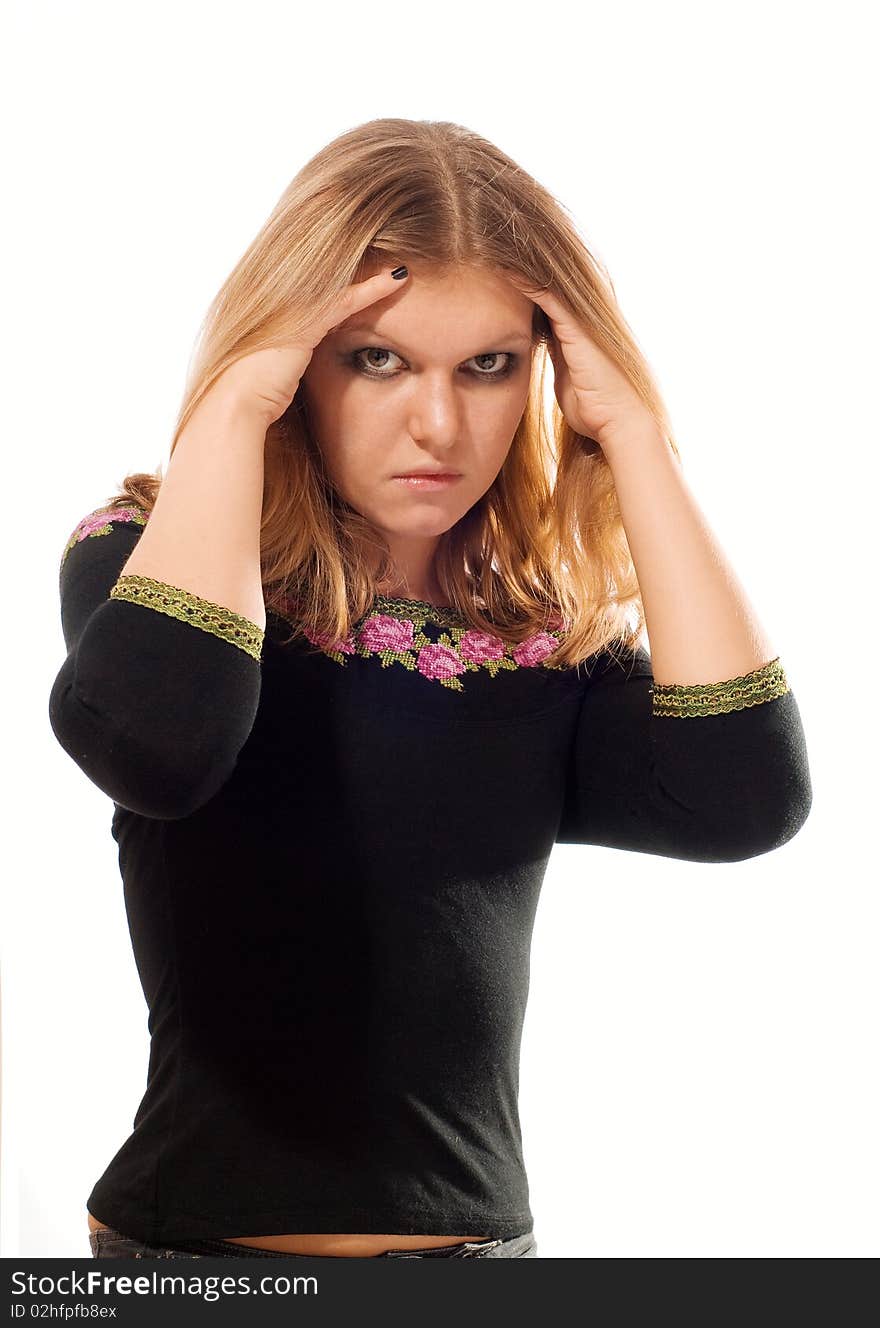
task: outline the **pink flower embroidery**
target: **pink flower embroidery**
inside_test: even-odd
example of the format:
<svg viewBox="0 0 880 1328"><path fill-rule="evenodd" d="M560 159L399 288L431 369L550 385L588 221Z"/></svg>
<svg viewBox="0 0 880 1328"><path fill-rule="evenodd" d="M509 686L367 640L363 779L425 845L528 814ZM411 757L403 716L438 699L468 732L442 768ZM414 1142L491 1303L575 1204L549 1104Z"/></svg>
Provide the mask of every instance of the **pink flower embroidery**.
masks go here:
<svg viewBox="0 0 880 1328"><path fill-rule="evenodd" d="M512 651L512 657L519 666L533 667L539 664L556 649L559 643L556 638L545 632L539 632L514 647Z"/></svg>
<svg viewBox="0 0 880 1328"><path fill-rule="evenodd" d="M422 675L433 680L440 680L453 677L467 670L467 666L456 651L447 646L436 643L422 648L419 652L417 658L417 666Z"/></svg>
<svg viewBox="0 0 880 1328"><path fill-rule="evenodd" d="M463 634L458 645L458 652L465 659L477 664L490 660L500 659L504 657L505 651L505 644L500 638L478 630L470 629Z"/></svg>
<svg viewBox="0 0 880 1328"><path fill-rule="evenodd" d="M352 634L344 640L332 640L327 633L312 633L307 628L302 628L304 634L311 643L323 649L339 653L352 654L356 653L356 646Z"/></svg>
<svg viewBox="0 0 880 1328"><path fill-rule="evenodd" d="M373 652L406 652L413 647L414 624L408 619L397 619L385 614L371 614L363 625L360 632L361 643Z"/></svg>
<svg viewBox="0 0 880 1328"><path fill-rule="evenodd" d="M133 507L113 509L101 509L88 515L78 524L74 533L77 542L99 530L104 528L112 521L128 522L144 515L140 509Z"/></svg>
<svg viewBox="0 0 880 1328"><path fill-rule="evenodd" d="M446 614L418 616L413 619L393 610L389 612L371 611L353 629L346 641L332 641L325 635L314 634L299 620L298 625L308 639L344 665L343 654L381 658L383 666L398 662L415 669L425 678L457 691L463 690L459 675L486 667L494 677L499 669L540 666L560 646L557 636L546 630L539 631L513 648L493 633L472 629L453 615L451 621ZM275 597L271 606L293 622L297 617L294 601ZM442 638L436 642L426 638L424 626L425 619L445 628ZM564 627L561 617L556 613L551 621Z"/></svg>

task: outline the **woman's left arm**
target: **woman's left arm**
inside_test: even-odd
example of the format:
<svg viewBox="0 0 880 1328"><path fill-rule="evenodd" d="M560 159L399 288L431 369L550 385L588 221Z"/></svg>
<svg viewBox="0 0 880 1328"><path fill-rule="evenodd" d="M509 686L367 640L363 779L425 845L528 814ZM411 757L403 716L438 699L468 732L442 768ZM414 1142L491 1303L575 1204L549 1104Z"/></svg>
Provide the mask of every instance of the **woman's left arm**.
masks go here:
<svg viewBox="0 0 880 1328"><path fill-rule="evenodd" d="M614 476L621 513L642 595L652 653L636 650L632 667L612 668L588 682L579 719L558 842L592 843L700 861L734 862L778 848L796 834L808 816L813 798L807 750L798 708L784 672L686 484L677 458L659 432L647 428L605 439L604 449Z"/></svg>
<svg viewBox="0 0 880 1328"><path fill-rule="evenodd" d="M798 708L781 664L686 482L677 456L624 375L552 293L524 290L547 313L554 331L550 346L558 405L575 433L598 442L612 471L621 515L641 593L651 651L636 650L625 669L604 665L586 685L566 782L566 798L556 842L591 843L702 861L736 861L775 849L796 834L810 812L812 796L807 750Z"/></svg>
<svg viewBox="0 0 880 1328"><path fill-rule="evenodd" d="M765 666L777 655L756 617L744 590L708 524L686 480L680 462L654 423L636 421L599 440L613 475L622 519L640 588L650 645L655 686L704 684L738 678Z"/></svg>

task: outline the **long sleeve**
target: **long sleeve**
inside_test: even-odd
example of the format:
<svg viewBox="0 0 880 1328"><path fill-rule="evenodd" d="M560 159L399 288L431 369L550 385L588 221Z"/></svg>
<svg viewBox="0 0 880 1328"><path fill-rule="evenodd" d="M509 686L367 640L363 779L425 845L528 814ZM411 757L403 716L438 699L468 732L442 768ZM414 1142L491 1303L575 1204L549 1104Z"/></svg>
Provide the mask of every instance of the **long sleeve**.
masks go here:
<svg viewBox="0 0 880 1328"><path fill-rule="evenodd" d="M242 616L179 587L138 575L120 575L148 518L140 508L99 509L80 520L63 550L59 578L62 628L67 655L51 689L48 712L51 727L59 743L94 784L121 806L149 818L183 818L208 801L226 782L255 721L261 688L262 629Z"/></svg>
<svg viewBox="0 0 880 1328"><path fill-rule="evenodd" d="M759 855L782 846L798 832L810 812L812 793L805 738L796 701L777 659L742 677L705 685L654 685L650 655L641 646L633 652L600 652L591 663L567 770L565 802L556 842L600 845L693 861L732 862Z"/></svg>

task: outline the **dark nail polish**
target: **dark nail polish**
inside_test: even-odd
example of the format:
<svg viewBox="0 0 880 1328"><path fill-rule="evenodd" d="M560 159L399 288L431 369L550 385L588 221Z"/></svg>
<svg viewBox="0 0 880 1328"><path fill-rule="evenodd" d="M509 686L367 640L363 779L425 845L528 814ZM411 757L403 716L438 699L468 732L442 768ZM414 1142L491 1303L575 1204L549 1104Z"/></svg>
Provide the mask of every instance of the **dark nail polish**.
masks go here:
<svg viewBox="0 0 880 1328"><path fill-rule="evenodd" d="M391 272L392 278L399 280L408 275L408 270L406 266L399 266Z"/></svg>

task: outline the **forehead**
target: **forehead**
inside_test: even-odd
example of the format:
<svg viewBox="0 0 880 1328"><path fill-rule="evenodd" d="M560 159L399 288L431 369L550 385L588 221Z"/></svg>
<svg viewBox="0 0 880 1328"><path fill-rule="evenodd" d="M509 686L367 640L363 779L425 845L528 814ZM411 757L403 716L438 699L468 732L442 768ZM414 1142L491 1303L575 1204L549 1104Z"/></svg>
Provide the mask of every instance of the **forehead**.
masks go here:
<svg viewBox="0 0 880 1328"><path fill-rule="evenodd" d="M509 283L491 273L459 268L443 275L410 267L410 279L399 289L363 308L337 327L336 334L371 334L419 344L428 348L439 340L467 343L530 342L533 338L533 322L536 306Z"/></svg>

